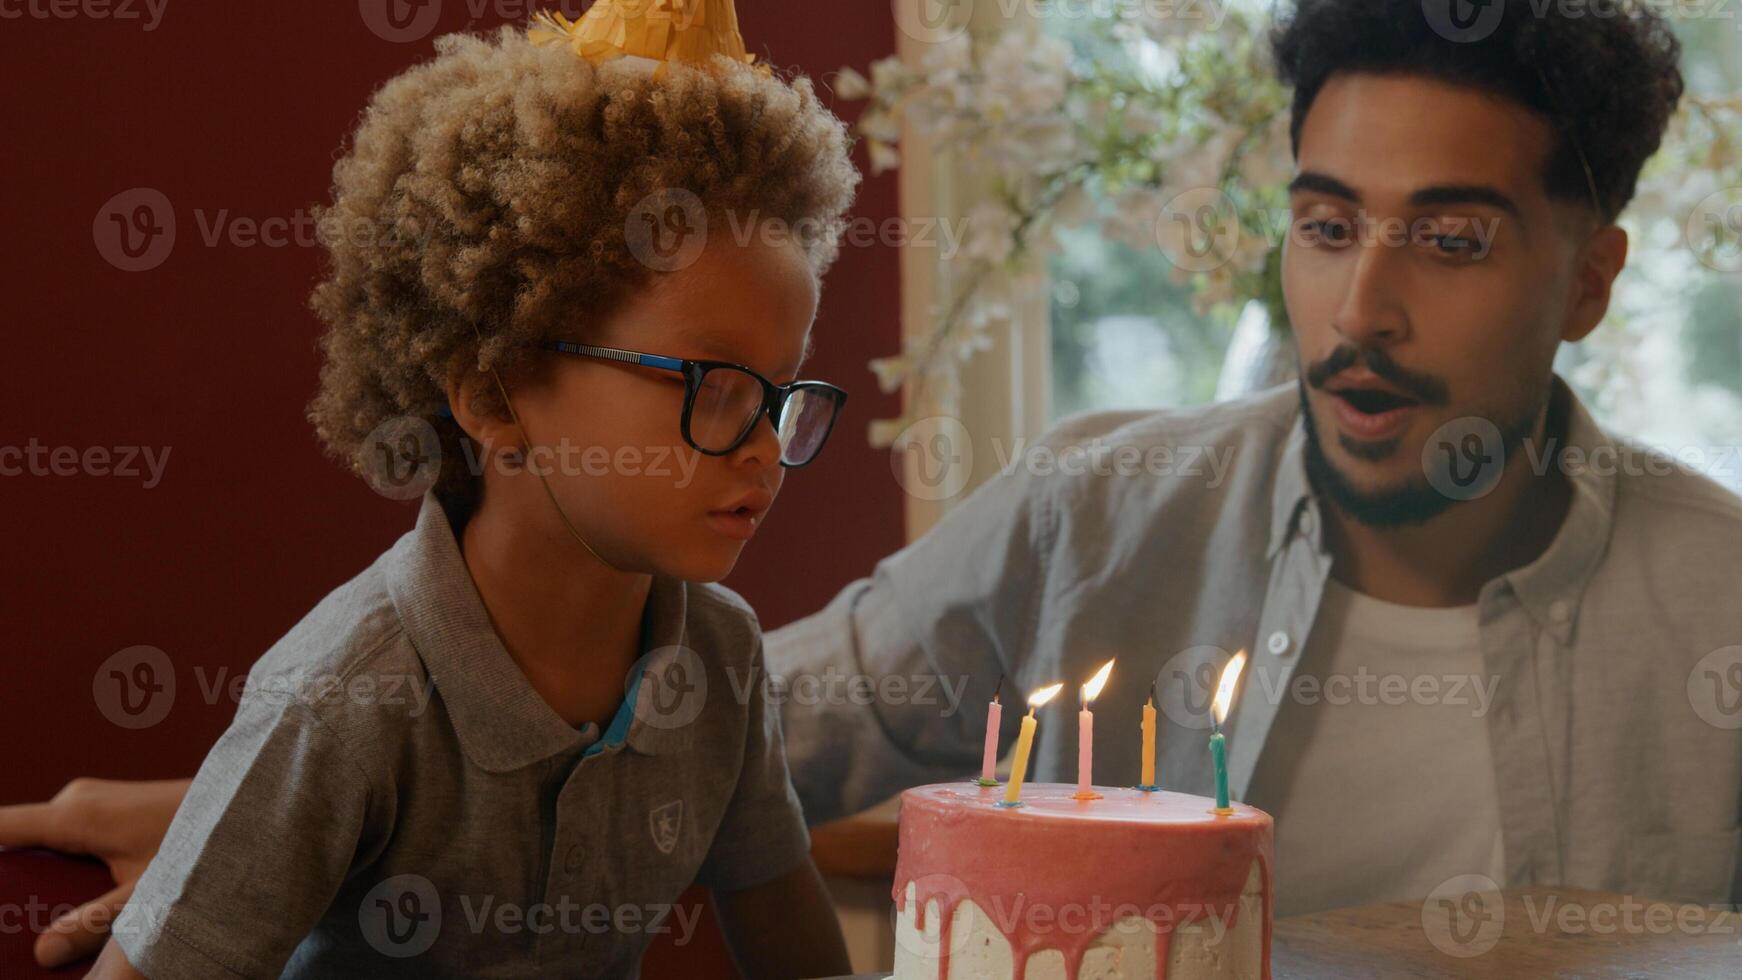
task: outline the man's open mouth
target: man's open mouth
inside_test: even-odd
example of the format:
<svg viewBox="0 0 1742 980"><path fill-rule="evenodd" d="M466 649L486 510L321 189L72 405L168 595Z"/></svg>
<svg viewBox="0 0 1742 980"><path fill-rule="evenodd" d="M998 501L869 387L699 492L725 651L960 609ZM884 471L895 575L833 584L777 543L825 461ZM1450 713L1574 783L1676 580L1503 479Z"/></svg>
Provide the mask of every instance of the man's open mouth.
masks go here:
<svg viewBox="0 0 1742 980"><path fill-rule="evenodd" d="M1413 406L1419 404L1416 400L1384 390L1368 388L1347 388L1332 393L1358 412L1365 415L1377 415L1397 409Z"/></svg>

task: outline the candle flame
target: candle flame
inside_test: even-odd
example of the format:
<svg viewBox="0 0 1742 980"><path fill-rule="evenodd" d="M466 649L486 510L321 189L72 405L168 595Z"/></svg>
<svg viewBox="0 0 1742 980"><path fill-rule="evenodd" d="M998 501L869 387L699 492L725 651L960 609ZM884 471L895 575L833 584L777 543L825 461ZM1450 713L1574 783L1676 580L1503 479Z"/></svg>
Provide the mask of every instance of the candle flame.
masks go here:
<svg viewBox="0 0 1742 980"><path fill-rule="evenodd" d="M1214 719L1218 725L1224 722L1231 708L1234 690L1242 673L1246 659L1246 652L1242 650L1234 656L1222 670L1213 702Z"/></svg>
<svg viewBox="0 0 1742 980"><path fill-rule="evenodd" d="M1109 659L1081 689L1082 700L1085 706L1100 693L1108 679L1115 660Z"/></svg>
<svg viewBox="0 0 1742 980"><path fill-rule="evenodd" d="M1028 699L1028 703L1032 709L1043 706L1061 691L1064 685L1060 683L1056 683L1047 687L1039 689L1031 694Z"/></svg>

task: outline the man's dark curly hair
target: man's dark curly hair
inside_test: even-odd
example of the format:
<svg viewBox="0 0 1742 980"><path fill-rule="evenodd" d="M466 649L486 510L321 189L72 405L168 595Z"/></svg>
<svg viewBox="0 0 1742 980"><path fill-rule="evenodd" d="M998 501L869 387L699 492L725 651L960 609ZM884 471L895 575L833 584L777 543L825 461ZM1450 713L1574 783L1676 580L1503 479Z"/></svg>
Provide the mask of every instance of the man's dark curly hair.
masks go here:
<svg viewBox="0 0 1742 980"><path fill-rule="evenodd" d="M1536 0L1479 0L1474 6L1458 0L1300 0L1293 12L1279 19L1270 39L1280 80L1294 87L1290 141L1297 157L1304 118L1325 81L1336 72L1415 75L1480 89L1518 103L1545 117L1556 133L1543 181L1550 198L1591 203L1594 190L1601 221L1612 222L1633 196L1640 169L1657 149L1685 86L1678 65L1681 45L1663 19L1634 0L1600 0L1573 13Z"/></svg>

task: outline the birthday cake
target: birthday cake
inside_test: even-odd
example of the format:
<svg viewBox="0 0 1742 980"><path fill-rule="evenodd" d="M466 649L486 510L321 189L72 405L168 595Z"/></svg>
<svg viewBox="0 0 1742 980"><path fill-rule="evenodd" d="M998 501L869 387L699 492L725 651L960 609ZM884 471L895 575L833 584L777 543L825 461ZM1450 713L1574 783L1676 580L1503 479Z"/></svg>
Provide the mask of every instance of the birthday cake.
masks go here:
<svg viewBox="0 0 1742 980"><path fill-rule="evenodd" d="M1165 791L1094 787L1102 799L1075 800L1076 786L1042 783L1022 787L1020 807L1003 808L1004 789L965 782L918 787L902 793L899 823L899 853L894 887L896 942L894 980L1236 980L1268 980L1272 908L1273 821L1268 813L1234 802L1231 814L1217 814L1210 799Z"/></svg>

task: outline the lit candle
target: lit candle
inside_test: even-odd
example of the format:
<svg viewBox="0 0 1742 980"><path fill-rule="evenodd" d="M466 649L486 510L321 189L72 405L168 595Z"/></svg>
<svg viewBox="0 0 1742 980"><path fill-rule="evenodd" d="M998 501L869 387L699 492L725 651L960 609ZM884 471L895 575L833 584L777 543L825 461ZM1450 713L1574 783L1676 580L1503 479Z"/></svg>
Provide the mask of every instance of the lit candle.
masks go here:
<svg viewBox="0 0 1742 980"><path fill-rule="evenodd" d="M1078 788L1073 798L1080 800L1101 799L1102 795L1092 790L1093 718L1089 705L1100 692L1109 677L1114 661L1110 659L1080 690L1079 733Z"/></svg>
<svg viewBox="0 0 1742 980"><path fill-rule="evenodd" d="M1155 738L1156 722L1155 689L1152 681L1148 699L1142 709L1141 732L1142 743L1141 748L1141 781L1138 789L1148 792L1153 792L1159 790L1155 774Z"/></svg>
<svg viewBox="0 0 1742 980"><path fill-rule="evenodd" d="M1021 806L1019 795L1025 777L1028 759L1037 723L1034 711L1052 699L1063 687L1062 683L1048 686L1033 693L1028 699L1030 710L1022 720L1011 777L1004 800L996 805L1003 807Z"/></svg>
<svg viewBox="0 0 1742 980"><path fill-rule="evenodd" d="M982 773L978 781L980 786L994 786L999 785L995 775L997 755L998 738L1001 722L1001 704L999 699L1003 677L1001 676L988 707L988 716L984 747Z"/></svg>
<svg viewBox="0 0 1742 980"><path fill-rule="evenodd" d="M1221 673L1212 707L1213 732L1210 743L1216 777L1217 799L1216 813L1225 815L1233 813L1230 805L1226 759L1225 735L1219 729L1229 713L1235 688L1242 672L1246 657L1245 650L1235 655L1223 669Z"/></svg>

